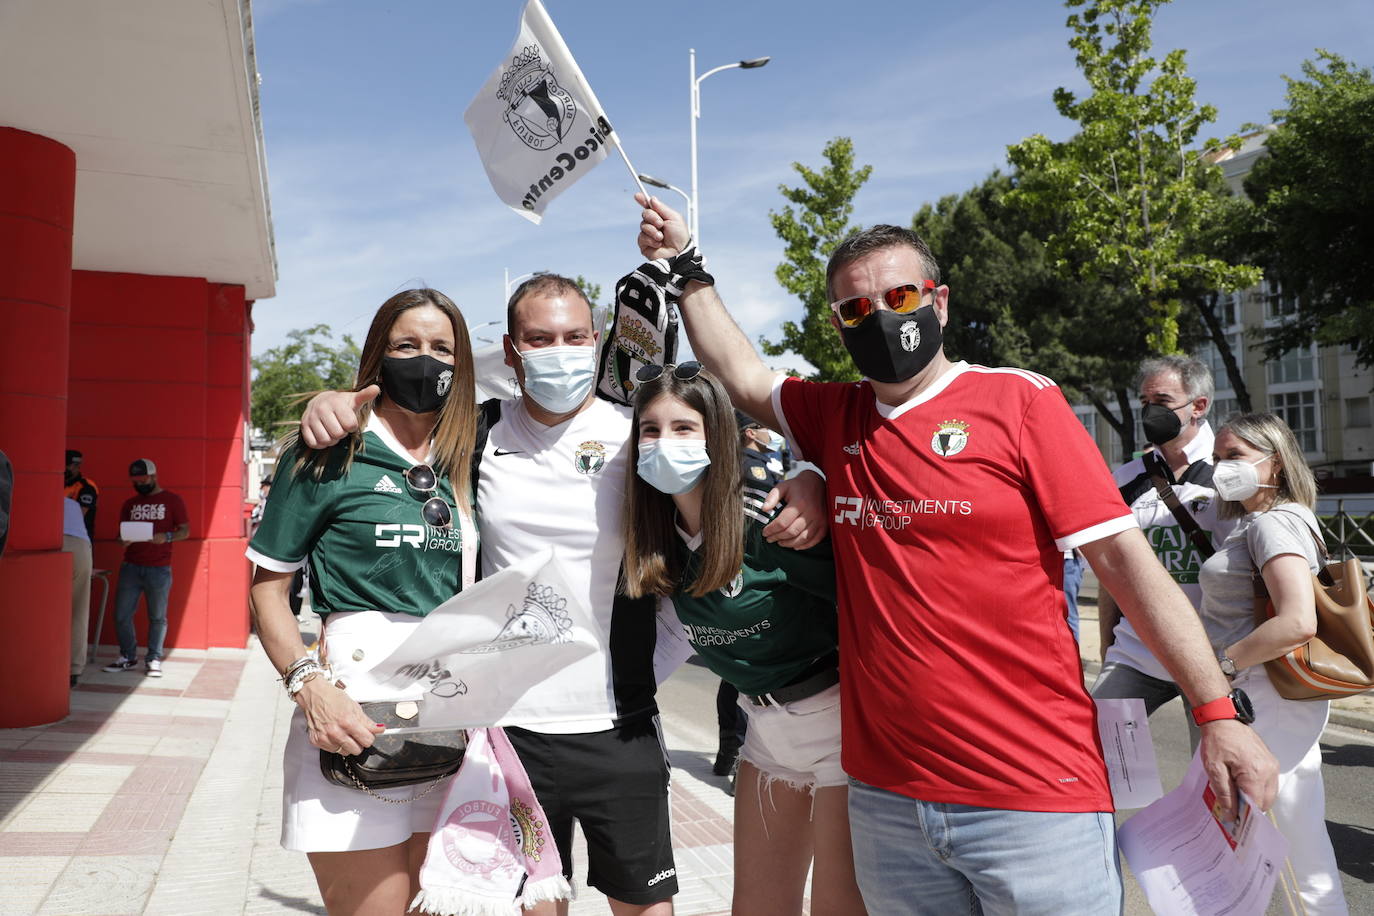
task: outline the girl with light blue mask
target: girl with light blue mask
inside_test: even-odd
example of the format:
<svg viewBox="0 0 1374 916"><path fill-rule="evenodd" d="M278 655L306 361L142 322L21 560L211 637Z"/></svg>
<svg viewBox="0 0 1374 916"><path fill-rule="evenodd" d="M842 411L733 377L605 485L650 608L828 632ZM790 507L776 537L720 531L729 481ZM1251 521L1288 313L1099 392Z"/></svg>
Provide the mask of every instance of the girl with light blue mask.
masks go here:
<svg viewBox="0 0 1374 916"><path fill-rule="evenodd" d="M840 712L834 567L828 540L803 552L769 543L761 534L769 519L758 491L746 489L741 469L735 412L720 382L694 361L672 366L645 366L637 376L625 514L625 551L622 589L633 598L651 594L671 599L687 634L706 666L740 691L739 703L750 718L735 788L733 913L800 913L813 857L812 912L860 914L865 912L854 875L848 820L846 777L840 765Z"/></svg>

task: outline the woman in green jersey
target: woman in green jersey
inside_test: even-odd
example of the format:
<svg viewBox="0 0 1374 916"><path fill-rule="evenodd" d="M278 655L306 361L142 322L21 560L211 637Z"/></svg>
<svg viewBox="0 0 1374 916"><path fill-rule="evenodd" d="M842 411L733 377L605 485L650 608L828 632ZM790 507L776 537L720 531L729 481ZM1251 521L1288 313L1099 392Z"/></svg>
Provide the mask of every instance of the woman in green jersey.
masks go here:
<svg viewBox="0 0 1374 916"><path fill-rule="evenodd" d="M738 689L749 720L736 787L734 830L734 912L754 916L795 916L801 912L807 872L814 859L811 912L834 914L865 912L854 875L848 820L846 778L840 766L840 725L834 570L828 542L803 552L767 543L760 531L769 518L742 486L734 410L721 384L695 361L672 366L641 369L635 400L626 506L624 588L632 598L650 593L671 598L691 642L711 670Z"/></svg>
<svg viewBox="0 0 1374 916"><path fill-rule="evenodd" d="M247 554L258 566L252 591L256 630L297 708L292 721L284 759L283 846L307 852L329 914L405 913L418 888L418 871L445 787L411 786L371 793L330 783L321 775L320 750L358 755L382 729L360 709L361 701L418 699L409 695L363 696L347 688L351 672L370 667L397 646L429 612L471 582L475 570L476 540L469 479L476 424L473 367L467 325L453 301L433 289L397 293L378 309L362 348L356 384L360 429L328 449L313 450L293 437L282 450L271 496ZM286 594L294 571L309 562L313 609L327 621L322 639L336 683L304 646Z"/></svg>

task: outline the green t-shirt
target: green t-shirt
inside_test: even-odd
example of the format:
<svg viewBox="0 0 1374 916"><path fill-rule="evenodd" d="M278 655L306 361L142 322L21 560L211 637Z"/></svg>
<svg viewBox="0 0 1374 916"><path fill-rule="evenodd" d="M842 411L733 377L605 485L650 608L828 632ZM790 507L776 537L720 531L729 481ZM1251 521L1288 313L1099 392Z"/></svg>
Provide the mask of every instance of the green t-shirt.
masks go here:
<svg viewBox="0 0 1374 916"><path fill-rule="evenodd" d="M285 572L309 562L313 609L322 615L337 611L379 610L423 616L461 590L463 542L449 478L441 477L436 494L448 502L455 518L451 530L427 526L420 510L428 496L412 492L406 485L404 473L416 463L402 456L377 433L375 425L368 428L348 470L343 472L344 444L332 448L324 473L318 481L307 468L295 474L296 448L283 452L261 524L249 545L248 557L267 568Z"/></svg>
<svg viewBox="0 0 1374 916"><path fill-rule="evenodd" d="M834 566L829 540L802 552L770 543L762 536L762 523L746 518L744 562L739 573L729 586L695 598L682 590L671 597L689 640L710 669L745 694L762 695L797 680L815 660L836 651L837 621ZM685 557L684 581L690 583L699 571L700 559L695 549L680 540L676 544Z"/></svg>

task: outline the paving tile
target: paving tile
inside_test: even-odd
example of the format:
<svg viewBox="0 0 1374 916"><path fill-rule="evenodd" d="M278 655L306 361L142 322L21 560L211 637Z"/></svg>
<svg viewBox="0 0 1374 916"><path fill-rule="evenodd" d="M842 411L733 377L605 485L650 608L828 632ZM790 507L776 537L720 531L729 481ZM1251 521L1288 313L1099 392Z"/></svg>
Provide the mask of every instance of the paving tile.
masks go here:
<svg viewBox="0 0 1374 916"><path fill-rule="evenodd" d="M37 912L42 916L87 916L98 913L110 916L141 913L152 887L161 860L160 856L134 856L125 857L89 856L73 857L53 886Z"/></svg>
<svg viewBox="0 0 1374 916"><path fill-rule="evenodd" d="M3 890L0 906L5 913L24 914L35 913L52 885L68 864L69 858L64 855L39 856L11 859L0 858L0 886Z"/></svg>
<svg viewBox="0 0 1374 916"><path fill-rule="evenodd" d="M51 832L7 830L0 833L0 856L8 857L55 856L70 856L76 852L86 835L78 832Z"/></svg>
<svg viewBox="0 0 1374 916"><path fill-rule="evenodd" d="M152 794L116 795L112 797L90 829L92 833L117 833L127 830L176 830L190 798L190 793L180 794Z"/></svg>
<svg viewBox="0 0 1374 916"><path fill-rule="evenodd" d="M30 792L4 791L0 793L0 829L3 829L7 821L20 809L27 803L30 797Z"/></svg>
<svg viewBox="0 0 1374 916"><path fill-rule="evenodd" d="M44 794L114 794L125 782L135 768L127 765L119 766L84 763L70 763L60 770L44 788Z"/></svg>
<svg viewBox="0 0 1374 916"><path fill-rule="evenodd" d="M36 763L24 763L16 762L0 767L0 792L34 792L42 788L52 777L54 771L52 764Z"/></svg>
<svg viewBox="0 0 1374 916"><path fill-rule="evenodd" d="M35 795L6 825L7 832L83 832L89 830L96 822L113 796L106 794L48 794L44 792Z"/></svg>
<svg viewBox="0 0 1374 916"><path fill-rule="evenodd" d="M232 699L245 666L245 659L216 659L205 661L183 694L189 698Z"/></svg>
<svg viewBox="0 0 1374 916"><path fill-rule="evenodd" d="M154 756L195 757L208 758L216 745L216 737L212 736L204 737L188 737L166 736L159 740L149 753Z"/></svg>
<svg viewBox="0 0 1374 916"><path fill-rule="evenodd" d="M136 767L119 790L120 795L190 795L205 764L204 759L177 757L150 758Z"/></svg>
<svg viewBox="0 0 1374 916"><path fill-rule="evenodd" d="M105 830L95 829L84 835L74 854L84 856L114 856L147 855L164 857L170 845L177 826L173 823L160 829L127 829Z"/></svg>

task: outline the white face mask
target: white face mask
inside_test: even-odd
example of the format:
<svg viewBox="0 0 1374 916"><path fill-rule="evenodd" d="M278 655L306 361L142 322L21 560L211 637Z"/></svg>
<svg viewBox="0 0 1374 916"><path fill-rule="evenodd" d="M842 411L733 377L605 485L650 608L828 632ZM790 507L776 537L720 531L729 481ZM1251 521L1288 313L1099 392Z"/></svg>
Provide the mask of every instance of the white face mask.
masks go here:
<svg viewBox="0 0 1374 916"><path fill-rule="evenodd" d="M638 475L657 490L670 495L685 493L695 487L710 464L710 460L705 439L648 439L640 441L637 468Z"/></svg>
<svg viewBox="0 0 1374 916"><path fill-rule="evenodd" d="M1236 459L1217 461L1213 469L1213 484L1219 496L1224 500L1240 502L1254 496L1260 488L1278 488L1274 485L1260 484L1256 465L1270 459L1274 455L1268 454L1251 463Z"/></svg>
<svg viewBox="0 0 1374 916"><path fill-rule="evenodd" d="M785 445L785 439L779 434L770 430L769 433L769 440L766 447L769 451L777 452L781 452Z"/></svg>
<svg viewBox="0 0 1374 916"><path fill-rule="evenodd" d="M582 404L590 392L594 381L597 346L558 346L519 351L524 371L524 392L541 407L553 414L568 413Z"/></svg>

